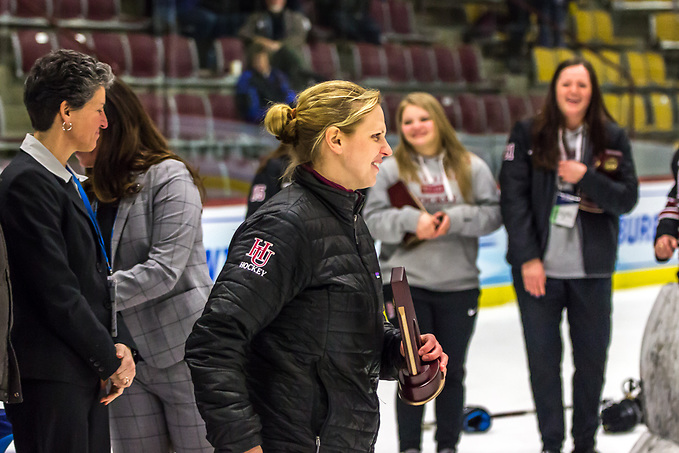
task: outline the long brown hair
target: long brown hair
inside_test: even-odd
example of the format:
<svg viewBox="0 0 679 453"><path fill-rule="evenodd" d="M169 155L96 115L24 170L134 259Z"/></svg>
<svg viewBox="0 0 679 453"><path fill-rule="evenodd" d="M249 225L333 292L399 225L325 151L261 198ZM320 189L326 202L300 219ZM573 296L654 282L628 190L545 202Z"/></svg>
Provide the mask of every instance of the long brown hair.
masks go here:
<svg viewBox="0 0 679 453"><path fill-rule="evenodd" d="M542 110L536 115L532 130L533 148L533 161L535 166L549 170L556 170L560 158L558 140L558 132L565 124L565 119L557 104L556 95L556 85L561 72L567 67L583 65L589 74L592 91L590 102L584 120L588 138L593 145L594 155L599 156L604 153L606 145L606 130L605 125L607 121L614 121L604 104L603 97L595 71L590 62L581 58L573 58L560 63L554 73Z"/></svg>
<svg viewBox="0 0 679 453"><path fill-rule="evenodd" d="M471 175L471 157L469 153L459 140L454 128L447 118L442 106L436 98L429 93L421 92L414 92L405 96L398 106L396 117L396 122L400 140L394 152L401 178L408 182L413 181L419 181L418 166L414 159L418 153L407 140L404 135L401 126L404 111L407 106L412 105L419 107L427 111L432 118L441 142L439 146L443 151L443 164L448 178L455 176L460 190L465 201L473 202Z"/></svg>
<svg viewBox="0 0 679 453"><path fill-rule="evenodd" d="M144 109L138 97L130 87L117 78L106 94L105 112L109 123L107 128L102 130L96 149L97 154L94 166L89 173L89 184L97 199L103 202L113 202L139 191L136 181L138 175L147 171L150 167L167 159L177 160L185 164L203 198L204 188L197 172L183 159L169 149L167 141L159 131Z"/></svg>

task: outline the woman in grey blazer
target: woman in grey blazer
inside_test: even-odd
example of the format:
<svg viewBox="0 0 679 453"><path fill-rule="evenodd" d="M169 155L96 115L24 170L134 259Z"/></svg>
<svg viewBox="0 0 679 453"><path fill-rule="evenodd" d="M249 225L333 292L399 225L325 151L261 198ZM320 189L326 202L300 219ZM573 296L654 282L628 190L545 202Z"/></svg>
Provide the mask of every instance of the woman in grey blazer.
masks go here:
<svg viewBox="0 0 679 453"><path fill-rule="evenodd" d="M110 406L113 452L125 452L212 451L205 437L205 427L196 407L189 370L183 359L185 341L205 305L211 286L202 239L201 216L202 210L201 193L202 187L196 171L168 148L167 142L152 123L134 92L118 79L108 91L105 109L110 127L102 134L94 154L76 154L82 166L90 169L87 187L96 200L94 207L111 260L117 287L116 303L136 341L141 359L134 384L125 393L126 398Z"/></svg>

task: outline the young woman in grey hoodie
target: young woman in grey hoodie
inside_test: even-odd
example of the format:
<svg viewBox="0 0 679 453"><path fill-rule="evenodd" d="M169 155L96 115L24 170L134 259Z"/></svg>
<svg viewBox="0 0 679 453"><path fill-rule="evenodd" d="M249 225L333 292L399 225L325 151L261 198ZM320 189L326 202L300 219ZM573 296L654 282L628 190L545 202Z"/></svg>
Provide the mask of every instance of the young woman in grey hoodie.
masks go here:
<svg viewBox="0 0 679 453"><path fill-rule="evenodd" d="M392 158L383 161L375 186L369 190L363 214L373 237L381 242L380 260L381 270L387 281L393 267L405 266L421 331L434 333L450 358L445 388L436 400L437 438L438 452L455 453L462 425L464 393L465 358L475 324L479 293L479 270L476 265L479 237L491 233L501 226L498 188L491 171L482 159L466 150L460 142L440 103L430 94L418 92L406 95L397 109L396 119L400 140ZM423 406L410 406L398 400L397 404L400 450L411 453L420 451ZM390 189L401 180L425 210L411 206L395 207L389 197ZM390 301L389 286L385 285L385 300ZM417 238L413 241L404 241L405 236Z"/></svg>

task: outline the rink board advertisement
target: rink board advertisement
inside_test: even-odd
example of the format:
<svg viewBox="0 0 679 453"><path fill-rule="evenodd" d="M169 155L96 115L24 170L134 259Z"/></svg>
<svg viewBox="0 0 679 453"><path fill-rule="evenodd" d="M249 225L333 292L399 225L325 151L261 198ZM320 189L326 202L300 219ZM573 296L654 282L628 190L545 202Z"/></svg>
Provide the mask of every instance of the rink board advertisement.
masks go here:
<svg viewBox="0 0 679 453"><path fill-rule="evenodd" d="M658 271L662 271L660 279L670 277L677 265L674 258L669 264L661 265L654 260L653 242L657 217L665 205L667 193L672 185L671 181L643 183L640 186L639 201L633 211L621 217L617 267L619 281L621 275L629 282L636 282L621 286L634 286L634 284L657 283ZM501 229L492 234L481 238L479 256L477 264L480 270L481 281L486 305L495 305L512 299L510 269L505 259L507 241L505 229ZM205 207L203 215L203 225L204 239L210 276L215 279L225 262L231 237L243 220L246 208L244 204L235 206ZM648 274L649 270L655 274Z"/></svg>

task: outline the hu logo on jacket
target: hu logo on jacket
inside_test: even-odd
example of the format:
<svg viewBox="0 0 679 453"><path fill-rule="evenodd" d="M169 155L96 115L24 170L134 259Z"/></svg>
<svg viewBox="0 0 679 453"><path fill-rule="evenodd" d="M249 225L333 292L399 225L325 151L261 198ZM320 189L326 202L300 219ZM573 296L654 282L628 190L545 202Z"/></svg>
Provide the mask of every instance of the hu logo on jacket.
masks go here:
<svg viewBox="0 0 679 453"><path fill-rule="evenodd" d="M249 270L261 276L265 275L267 273L263 268L268 262L272 255L276 255L272 248L273 244L256 237L254 243L250 250L246 255L246 256L250 257L250 263L244 262L246 261L241 262L239 267Z"/></svg>

